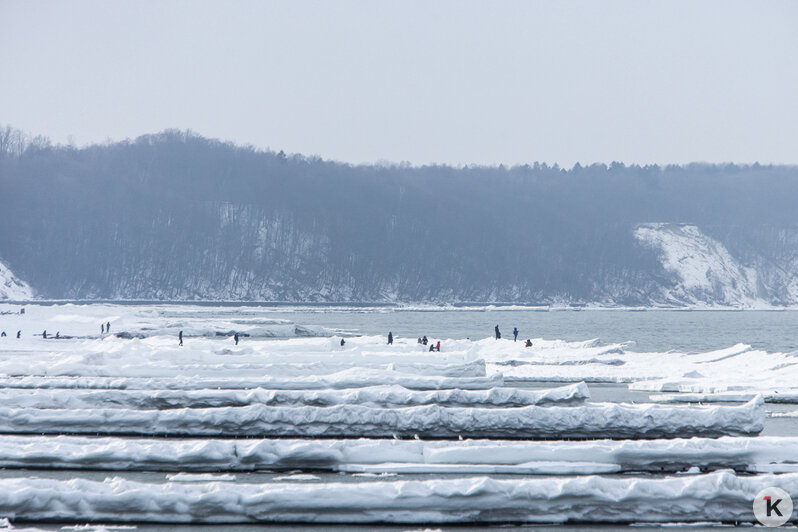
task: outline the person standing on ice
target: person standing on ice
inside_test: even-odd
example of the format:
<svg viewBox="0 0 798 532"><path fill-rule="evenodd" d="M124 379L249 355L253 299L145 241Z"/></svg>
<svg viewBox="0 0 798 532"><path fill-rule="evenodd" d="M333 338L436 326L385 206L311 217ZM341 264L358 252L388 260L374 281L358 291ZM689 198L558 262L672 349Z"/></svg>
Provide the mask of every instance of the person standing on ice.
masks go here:
<svg viewBox="0 0 798 532"><path fill-rule="evenodd" d="M388 336L388 345L392 345L393 341L393 337L392 332L389 331Z"/></svg>
<svg viewBox="0 0 798 532"><path fill-rule="evenodd" d="M501 339L501 335L498 324L495 327L495 339Z"/></svg>
<svg viewBox="0 0 798 532"><path fill-rule="evenodd" d="M422 339L422 343L425 347L428 343L428 340L426 336L423 336Z"/></svg>
<svg viewBox="0 0 798 532"><path fill-rule="evenodd" d="M342 338L340 342L340 346L343 348L345 345L345 340Z"/></svg>
<svg viewBox="0 0 798 532"><path fill-rule="evenodd" d="M0 333L0 337L6 337L7 335L5 331L2 331L2 333Z"/></svg>
<svg viewBox="0 0 798 532"><path fill-rule="evenodd" d="M106 333L109 333L110 331L110 322L107 322L106 325Z"/></svg>
<svg viewBox="0 0 798 532"><path fill-rule="evenodd" d="M42 335L45 340L47 337L47 332L48 331L44 330Z"/></svg>
<svg viewBox="0 0 798 532"><path fill-rule="evenodd" d="M16 337L18 339L22 338L21 337L21 330L18 330Z"/></svg>
<svg viewBox="0 0 798 532"><path fill-rule="evenodd" d="M183 346L183 330L179 331L179 336L178 334L179 340L179 346Z"/></svg>
<svg viewBox="0 0 798 532"><path fill-rule="evenodd" d="M235 346L236 345L238 345L239 341L239 334L236 332L234 335Z"/></svg>
<svg viewBox="0 0 798 532"><path fill-rule="evenodd" d="M517 339L519 332L517 328L518 327L514 327L513 332L514 337L514 341L517 341Z"/></svg>
<svg viewBox="0 0 798 532"><path fill-rule="evenodd" d="M440 340L439 342L438 340L436 347L436 351L439 352L440 352L441 344Z"/></svg>
<svg viewBox="0 0 798 532"><path fill-rule="evenodd" d="M102 322L101 324L101 334L104 334L105 332L105 326Z"/></svg>

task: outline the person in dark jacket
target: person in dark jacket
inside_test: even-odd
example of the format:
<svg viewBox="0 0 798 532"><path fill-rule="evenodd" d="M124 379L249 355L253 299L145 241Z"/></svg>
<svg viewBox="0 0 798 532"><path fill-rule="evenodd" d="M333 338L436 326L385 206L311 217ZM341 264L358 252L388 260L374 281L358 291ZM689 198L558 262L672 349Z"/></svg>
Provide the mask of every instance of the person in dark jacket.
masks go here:
<svg viewBox="0 0 798 532"><path fill-rule="evenodd" d="M345 345L345 339L342 338L340 342L340 346L343 348Z"/></svg>
<svg viewBox="0 0 798 532"><path fill-rule="evenodd" d="M110 331L110 322L107 322L106 325L106 333L109 333Z"/></svg>
<svg viewBox="0 0 798 532"><path fill-rule="evenodd" d="M103 323L101 323L101 334L104 334L105 332L105 324Z"/></svg>
<svg viewBox="0 0 798 532"><path fill-rule="evenodd" d="M388 345L392 345L393 341L393 337L392 332L389 332L388 335Z"/></svg>
<svg viewBox="0 0 798 532"><path fill-rule="evenodd" d="M498 324L495 327L495 339L497 339L497 340L501 338L501 335Z"/></svg>
<svg viewBox="0 0 798 532"><path fill-rule="evenodd" d="M533 345L530 339L527 339L525 345L525 347L532 347Z"/></svg>
<svg viewBox="0 0 798 532"><path fill-rule="evenodd" d="M21 330L18 330L16 337L18 339L22 338L21 337Z"/></svg>
<svg viewBox="0 0 798 532"><path fill-rule="evenodd" d="M428 344L428 340L426 336L423 336L422 339L422 344L426 346Z"/></svg>
<svg viewBox="0 0 798 532"><path fill-rule="evenodd" d="M517 339L519 332L517 328L518 327L514 327L513 332L514 337L514 341L517 341Z"/></svg>
<svg viewBox="0 0 798 532"><path fill-rule="evenodd" d="M42 335L45 340L47 337L47 332L48 331L44 330Z"/></svg>
<svg viewBox="0 0 798 532"><path fill-rule="evenodd" d="M183 346L183 330L179 331L179 336L178 334L179 340L179 346Z"/></svg>
<svg viewBox="0 0 798 532"><path fill-rule="evenodd" d="M236 345L238 345L239 341L239 334L236 332L234 335L235 346Z"/></svg>

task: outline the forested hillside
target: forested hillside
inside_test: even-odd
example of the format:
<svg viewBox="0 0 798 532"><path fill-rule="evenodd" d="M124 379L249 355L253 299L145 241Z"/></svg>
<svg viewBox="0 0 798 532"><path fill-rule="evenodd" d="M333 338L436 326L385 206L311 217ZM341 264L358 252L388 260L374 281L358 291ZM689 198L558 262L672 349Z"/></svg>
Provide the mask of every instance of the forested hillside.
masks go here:
<svg viewBox="0 0 798 532"><path fill-rule="evenodd" d="M713 165L665 166L594 165L566 170L541 164L510 167L358 166L237 146L172 130L123 142L80 148L53 146L41 138L30 141L6 127L0 133L0 261L44 298L224 299L286 301L477 302L644 304L798 304L798 171L797 167Z"/></svg>

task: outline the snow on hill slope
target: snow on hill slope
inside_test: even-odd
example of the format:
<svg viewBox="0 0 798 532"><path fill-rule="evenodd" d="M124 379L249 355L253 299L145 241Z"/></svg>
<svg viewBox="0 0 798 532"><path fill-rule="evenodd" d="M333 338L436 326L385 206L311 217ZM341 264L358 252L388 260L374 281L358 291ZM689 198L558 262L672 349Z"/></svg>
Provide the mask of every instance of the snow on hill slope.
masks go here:
<svg viewBox="0 0 798 532"><path fill-rule="evenodd" d="M740 264L729 252L723 244L703 233L695 225L665 223L640 224L635 231L634 236L646 245L659 251L661 262L666 271L673 275L674 283L673 287L663 287L663 296L667 303L679 302L690 304L727 305L749 307L758 307L767 306L759 278L757 270Z"/></svg>
<svg viewBox="0 0 798 532"><path fill-rule="evenodd" d="M0 300L25 300L33 298L33 291L29 285L15 276L1 261L0 263Z"/></svg>

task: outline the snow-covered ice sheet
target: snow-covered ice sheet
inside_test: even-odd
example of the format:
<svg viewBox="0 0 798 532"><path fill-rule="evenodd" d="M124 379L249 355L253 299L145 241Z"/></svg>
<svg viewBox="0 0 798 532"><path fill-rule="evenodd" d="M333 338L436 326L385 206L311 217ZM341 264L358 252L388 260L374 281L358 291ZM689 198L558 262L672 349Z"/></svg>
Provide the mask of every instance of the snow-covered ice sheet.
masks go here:
<svg viewBox="0 0 798 532"><path fill-rule="evenodd" d="M410 437L445 438L462 437L539 439L603 437L616 438L651 438L758 434L764 427L765 412L761 397L741 406L701 406L638 405L607 403L568 407L543 407L533 406L505 409L475 408L449 408L433 405L399 408L373 408L357 405L341 405L329 407L272 407L261 405L200 409L144 410L116 409L26 409L0 408L0 433L70 434L75 433L209 436L330 437Z"/></svg>
<svg viewBox="0 0 798 532"><path fill-rule="evenodd" d="M657 523L724 522L753 522L752 501L761 488L777 486L798 498L798 474L741 476L726 471L711 474L656 478L620 478L589 476L499 480L482 477L412 481L381 481L337 483L287 482L248 484L222 482L149 484L114 478L101 482L78 479L65 481L31 478L0 479L0 514L11 519L77 521L233 523L260 522L385 523L528 522L532 523L583 522L606 523L651 522Z"/></svg>
<svg viewBox="0 0 798 532"><path fill-rule="evenodd" d="M64 409L125 408L141 410L187 408L238 407L259 404L273 406L333 406L341 404L355 404L374 407L396 407L432 404L457 407L479 406L484 407L513 407L535 405L578 403L590 397L586 383L578 383L549 389L534 390L502 387L485 390L470 390L456 389L421 391L408 389L397 385L390 385L348 389L306 390L267 390L260 388L249 390L118 390L42 389L33 393L28 389L0 389L0 405L11 408Z"/></svg>
<svg viewBox="0 0 798 532"><path fill-rule="evenodd" d="M489 338L475 340L442 338L442 352L431 353L414 338L397 337L390 347L383 336L346 337L345 347L340 345L341 337L308 337L300 325L267 317L269 309L240 307L177 307L166 305L139 306L66 304L49 306L28 305L26 314L3 315L6 330L22 329L22 339L6 338L0 342L0 374L7 377L0 386L52 387L55 381L37 381L34 376L94 377L99 380L80 381L82 386L110 387L110 380L120 385L137 386L146 378L176 380L177 387L193 385L184 381L206 380L200 387L215 387L213 380L225 380L244 388L271 387L267 381L315 378L326 381L349 371L415 376L460 378L481 371L479 360L485 360L488 375L502 375L506 382L526 381L630 383L635 389L699 393L727 391L771 394L774 390L794 388L798 370L798 353L769 353L740 344L704 353L664 352L636 352L631 342L603 344L599 340L569 341L533 338L533 347L527 349L522 342ZM43 329L75 337L71 340L41 339ZM124 339L112 336L120 330L142 335L146 338ZM227 335L235 331L248 334L237 347ZM111 322L112 334L100 337L100 323ZM0 304L0 311L16 312L20 308L16 305ZM184 330L185 346L177 346L177 331ZM365 385L403 383L385 379ZM146 389L173 387L154 382ZM340 387L327 381L321 387ZM19 377L32 377L29 381L19 381ZM77 386L71 380L63 386ZM268 337L284 339L257 340Z"/></svg>
<svg viewBox="0 0 798 532"><path fill-rule="evenodd" d="M177 482L205 482L214 481L218 482L222 481L231 482L236 480L235 475L225 474L194 473L184 473L179 473L166 475L166 480Z"/></svg>
<svg viewBox="0 0 798 532"><path fill-rule="evenodd" d="M189 390L212 389L242 390L258 388L265 388L279 390L312 390L354 388L384 385L398 385L406 388L420 390L463 389L488 389L503 385L503 378L501 374L495 374L488 377L440 377L358 368L354 368L329 375L294 377L276 376L246 377L209 377L197 378L185 376L170 378L108 377L47 377L39 376L17 377L0 377L0 388L20 388L24 389L45 388L114 389L123 390Z"/></svg>
<svg viewBox="0 0 798 532"><path fill-rule="evenodd" d="M314 469L334 471L398 471L400 465L409 468L403 471L430 472L436 467L456 468L461 473L497 471L491 467L502 467L505 473L530 473L533 466L550 475L556 471L574 473L574 466L585 471L585 464L595 464L596 471L682 471L696 466L708 469L734 469L740 471L792 471L798 462L798 437L732 437L646 440L526 441L489 440L437 441L412 440L328 439L307 440L287 439L154 439L101 437L0 435L0 467L8 468L179 471L197 472Z"/></svg>
<svg viewBox="0 0 798 532"><path fill-rule="evenodd" d="M649 397L651 401L662 403L696 403L719 402L745 402L749 401L758 395L762 396L763 400L767 403L784 403L793 404L798 403L798 389L789 389L787 390L777 390L745 392L689 393L672 393L654 394Z"/></svg>
<svg viewBox="0 0 798 532"><path fill-rule="evenodd" d="M42 360L37 362L16 359L0 361L0 375L21 375L99 377L136 377L140 378L155 377L159 378L182 377L214 377L221 374L233 378L243 378L255 375L268 375L274 377L303 377L335 374L354 368L361 368L369 370L433 376L456 377L486 377L486 365L484 360L476 360L463 363L443 364L408 362L379 363L364 361L321 361L309 363L271 363L267 364L226 362L222 363L186 364L177 364L173 362L160 362L144 365L139 364L103 365L92 364L84 357L72 357L59 361Z"/></svg>

